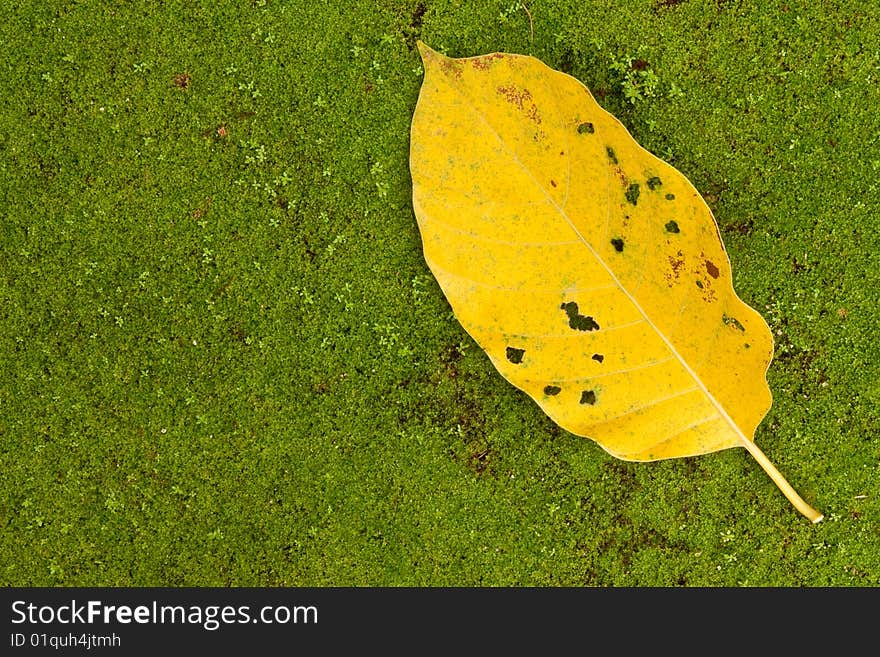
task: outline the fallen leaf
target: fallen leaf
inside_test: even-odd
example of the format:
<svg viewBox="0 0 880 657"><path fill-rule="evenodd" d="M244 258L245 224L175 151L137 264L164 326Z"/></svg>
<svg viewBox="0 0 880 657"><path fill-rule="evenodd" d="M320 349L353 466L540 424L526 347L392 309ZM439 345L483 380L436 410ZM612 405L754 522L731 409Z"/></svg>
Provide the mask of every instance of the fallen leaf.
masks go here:
<svg viewBox="0 0 880 657"><path fill-rule="evenodd" d="M529 56L498 53L461 59L447 58L419 42L425 74L411 128L411 168L414 206L426 260L459 321L506 379L532 397L550 417L568 432L593 439L613 456L634 462L698 455L734 447L746 447L798 510L815 523L822 519L792 488L754 442L754 432L773 402L765 377L773 352L773 339L764 318L737 297L732 286L731 266L715 221L705 201L682 174L638 145L619 121L601 108L583 84Z"/></svg>

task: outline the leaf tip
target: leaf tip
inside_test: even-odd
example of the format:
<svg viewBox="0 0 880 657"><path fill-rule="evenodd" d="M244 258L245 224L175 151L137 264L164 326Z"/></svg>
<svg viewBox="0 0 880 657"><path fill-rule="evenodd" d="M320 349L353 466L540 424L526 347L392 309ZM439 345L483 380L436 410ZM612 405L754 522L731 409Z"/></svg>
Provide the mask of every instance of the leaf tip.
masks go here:
<svg viewBox="0 0 880 657"><path fill-rule="evenodd" d="M438 54L433 49L426 45L423 41L419 39L416 42L417 47L423 63L427 64L429 58Z"/></svg>

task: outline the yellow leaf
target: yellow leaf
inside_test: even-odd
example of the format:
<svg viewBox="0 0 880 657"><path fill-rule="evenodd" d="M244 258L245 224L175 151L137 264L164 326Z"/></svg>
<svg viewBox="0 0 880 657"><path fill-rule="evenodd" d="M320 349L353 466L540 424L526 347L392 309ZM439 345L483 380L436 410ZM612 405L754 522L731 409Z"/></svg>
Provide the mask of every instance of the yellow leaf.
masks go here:
<svg viewBox="0 0 880 657"><path fill-rule="evenodd" d="M555 422L572 433L593 439L614 456L635 462L697 455L733 447L746 447L800 512L817 523L823 516L803 501L754 443L754 432L773 402L764 376L773 355L772 333L760 315L737 297L732 286L731 267L714 218L695 188L682 174L638 145L619 121L601 108L583 84L531 57L499 53L460 59L447 58L418 42L426 73L412 123L410 164L413 183L413 203L422 238L425 258L460 322L506 379L532 397Z"/></svg>

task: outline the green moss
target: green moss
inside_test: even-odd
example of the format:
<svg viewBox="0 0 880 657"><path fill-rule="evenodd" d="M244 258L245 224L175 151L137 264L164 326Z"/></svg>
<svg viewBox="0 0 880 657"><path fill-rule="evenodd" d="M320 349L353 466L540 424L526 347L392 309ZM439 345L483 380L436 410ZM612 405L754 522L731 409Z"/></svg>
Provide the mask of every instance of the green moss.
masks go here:
<svg viewBox="0 0 880 657"><path fill-rule="evenodd" d="M0 426L2 471L0 560L4 585L836 585L880 585L877 419L877 217L869 199L876 194L880 24L876 1L788 9L730 3L634 4L558 1L533 7L534 33L524 12L494 3L344 3L269 2L167 3L162 10L95 2L21 7L0 24L0 181L4 202L0 236ZM617 461L592 442L561 431L529 399L506 383L456 322L425 264L409 198L408 129L422 77L415 38L455 56L501 51L532 53L583 81L640 143L684 172L711 204L729 252L738 293L766 317L777 343L768 376L775 402L755 439L801 494L827 514L820 526L805 522L743 450L641 465Z"/></svg>

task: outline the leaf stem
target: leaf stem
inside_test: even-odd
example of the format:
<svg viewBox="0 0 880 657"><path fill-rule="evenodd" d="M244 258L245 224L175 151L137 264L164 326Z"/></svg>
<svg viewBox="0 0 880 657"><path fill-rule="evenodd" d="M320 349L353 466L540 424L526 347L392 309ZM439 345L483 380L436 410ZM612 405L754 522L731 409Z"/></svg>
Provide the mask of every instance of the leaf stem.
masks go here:
<svg viewBox="0 0 880 657"><path fill-rule="evenodd" d="M762 451L758 447L752 440L741 440L743 445L767 473L787 498L795 507L798 511L814 523L820 522L825 516L819 512L804 501Z"/></svg>

